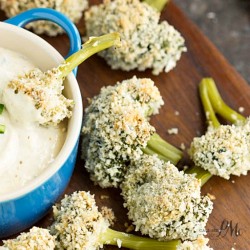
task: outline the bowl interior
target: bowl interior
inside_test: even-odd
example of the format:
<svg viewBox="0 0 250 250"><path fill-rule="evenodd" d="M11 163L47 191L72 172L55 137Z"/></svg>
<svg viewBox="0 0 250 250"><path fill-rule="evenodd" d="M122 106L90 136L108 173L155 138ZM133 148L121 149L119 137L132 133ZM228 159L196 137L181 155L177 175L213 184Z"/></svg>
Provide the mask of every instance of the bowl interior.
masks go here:
<svg viewBox="0 0 250 250"><path fill-rule="evenodd" d="M1 36L0 43L0 47L12 50L20 53L24 55L43 71L58 66L64 59L59 52L44 40L32 33L21 28L8 24L0 22L0 32ZM22 188L14 192L6 194L0 196L0 202L7 201L23 195L36 188L52 176L63 164L67 160L79 137L82 119L82 101L79 86L72 72L65 80L64 84L65 88L65 95L69 98L73 99L75 103L73 114L69 121L66 139L62 148L51 167L46 169L43 173Z"/></svg>

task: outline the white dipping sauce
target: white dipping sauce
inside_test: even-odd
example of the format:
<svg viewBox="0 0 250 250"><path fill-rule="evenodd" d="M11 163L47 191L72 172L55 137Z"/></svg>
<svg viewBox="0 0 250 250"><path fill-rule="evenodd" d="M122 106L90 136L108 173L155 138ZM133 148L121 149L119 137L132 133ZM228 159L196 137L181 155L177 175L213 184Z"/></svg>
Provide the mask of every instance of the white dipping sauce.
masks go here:
<svg viewBox="0 0 250 250"><path fill-rule="evenodd" d="M20 99L20 105L11 105L11 98L15 98L15 95L11 96L4 95L7 91L3 91L7 85L9 81L18 75L23 74L36 67L24 57L24 56L15 52L0 47L0 103L4 104L5 108L3 112L0 116L0 124L4 124L6 126L5 133L0 135L0 195L8 193L19 189L44 171L44 169L48 168L59 152L65 140L66 132L66 125L63 123L56 127L44 127L35 122L34 121L35 110L32 109L31 98L22 94L21 98L16 95L16 98ZM30 116L19 118L20 109L28 109ZM14 103L17 103L16 99Z"/></svg>

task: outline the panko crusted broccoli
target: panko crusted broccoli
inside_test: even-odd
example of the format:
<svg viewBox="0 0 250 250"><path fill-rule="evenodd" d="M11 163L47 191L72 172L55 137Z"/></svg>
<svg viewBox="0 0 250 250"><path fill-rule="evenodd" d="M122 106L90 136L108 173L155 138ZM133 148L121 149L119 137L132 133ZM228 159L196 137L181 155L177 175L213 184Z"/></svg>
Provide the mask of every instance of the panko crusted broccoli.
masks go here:
<svg viewBox="0 0 250 250"><path fill-rule="evenodd" d="M14 106L12 100L15 100L16 96L17 95L29 98L37 111L33 119L42 125L56 125L66 118L70 118L71 117L74 104L73 100L67 99L62 93L64 88L63 83L63 79L60 77L61 73L59 69L50 70L45 73L36 68L29 72L24 75L10 81L6 88L4 90L4 97L3 99L6 105L9 110ZM26 114L21 118L26 119ZM24 111L21 111L23 114L26 109L21 109ZM28 113L31 110L27 110ZM9 104L9 100L11 101Z"/></svg>
<svg viewBox="0 0 250 250"><path fill-rule="evenodd" d="M249 138L250 130L250 118L245 118L240 114L233 110L225 104L220 95L213 80L209 78L202 79L200 86L200 94L209 125L207 132L203 136L194 138L191 144L189 152L191 158L195 164L195 168L190 170L189 172L196 171L199 167L209 171L210 176L217 175L228 180L231 175L235 175L240 176L241 174L246 175L248 170L250 170L250 142ZM222 117L235 124L229 125L221 125L216 117L215 113L218 113Z"/></svg>
<svg viewBox="0 0 250 250"><path fill-rule="evenodd" d="M163 71L167 72L174 68L181 55L187 49L184 45L184 40L180 33L165 21L159 23L160 13L146 3L141 2L138 0L113 0L115 1L106 0L103 4L92 6L85 13L85 22L86 24L87 36L97 36L109 32L119 32L121 35L122 45L119 47L107 50L103 52L99 53L113 69L121 69L127 71L138 68L136 69L143 71L149 68L152 69L152 73L156 75Z"/></svg>
<svg viewBox="0 0 250 250"><path fill-rule="evenodd" d="M10 110L15 106L15 110L19 110L21 115L18 116L24 120L31 119L31 122L37 122L41 125L56 125L66 118L71 117L74 104L73 100L67 99L62 92L64 88L63 83L65 77L78 65L94 53L113 45L119 41L119 35L116 33L112 33L96 38L92 38L83 45L81 50L80 50L66 59L64 63L58 67L44 72L36 68L32 70L24 75L21 75L9 82L4 89L3 101L7 109ZM20 106L20 99L25 98L26 107ZM15 114L15 112L9 112Z"/></svg>
<svg viewBox="0 0 250 250"><path fill-rule="evenodd" d="M179 171L174 165L169 162L164 162L154 155L152 156L144 155L139 159L132 162L123 182L121 185L122 193L125 201L124 205L128 210L128 216L136 227L135 230L154 238L162 240L178 239L187 240L195 240L199 236L205 234L205 227L213 206L211 201L207 196L203 197L200 193L200 180L196 179L194 175L186 174L182 171Z"/></svg>
<svg viewBox="0 0 250 250"><path fill-rule="evenodd" d="M25 233L21 233L17 238L3 241L4 245L3 244L2 250L54 250L55 248L55 237L51 235L48 229L45 229L36 227L32 227L29 232Z"/></svg>
<svg viewBox="0 0 250 250"><path fill-rule="evenodd" d="M56 249L79 250L94 250L103 249L103 245L112 245L137 250L191 250L207 250L211 249L206 246L208 240L200 237L194 241L184 241L182 244L179 239L165 242L116 231L109 228L110 225L109 218L104 217L101 212L99 212L95 202L94 195L92 195L88 192L81 191L77 191L69 195L65 195L61 202L53 207L54 223L47 229L45 229L34 227L27 233L21 233L16 239L4 240L4 246L0 246L0 250L52 250Z"/></svg>
<svg viewBox="0 0 250 250"><path fill-rule="evenodd" d="M51 227L50 233L56 237L56 249L78 250L96 250L102 248L105 244L118 246L119 247L123 246L128 248L138 250L142 249L147 250L175 249L181 242L177 240L168 242L162 242L155 240L115 231L109 228L109 223L107 219L102 216L97 207L93 196L88 192L80 191L64 197L59 205L53 207L54 217L55 220Z"/></svg>
<svg viewBox="0 0 250 250"><path fill-rule="evenodd" d="M167 161L170 160L176 164L181 158L181 151L175 148L156 135L154 127L149 124L148 119L151 114L156 114L163 103L163 101L158 89L154 84L152 80L146 78L140 79L133 77L133 78L119 82L115 85L102 88L99 95L95 96L90 102L90 105L86 108L83 123L82 157L86 160L85 167L90 173L91 179L97 183L102 187L109 187L111 186L118 187L123 178L132 159L139 159L144 152L148 154L156 154L161 158Z"/></svg>
<svg viewBox="0 0 250 250"><path fill-rule="evenodd" d="M83 11L88 8L88 0L0 0L0 8L6 13L7 17L11 17L16 15L27 10L34 8L51 8L56 10L66 15L72 22L77 23L82 16ZM37 21L27 25L28 28L32 28L37 34L46 34L50 36L55 36L64 32L58 25L48 21Z"/></svg>

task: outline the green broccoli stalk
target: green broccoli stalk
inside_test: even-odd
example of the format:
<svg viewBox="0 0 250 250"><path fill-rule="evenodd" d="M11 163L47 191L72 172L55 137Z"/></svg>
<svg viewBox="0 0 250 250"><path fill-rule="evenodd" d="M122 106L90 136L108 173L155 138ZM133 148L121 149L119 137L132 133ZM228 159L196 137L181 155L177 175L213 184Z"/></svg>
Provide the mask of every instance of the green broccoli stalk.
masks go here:
<svg viewBox="0 0 250 250"><path fill-rule="evenodd" d="M72 55L66 59L64 64L58 67L61 73L60 78L63 78L67 76L73 69L79 65L88 58L94 54L99 52L110 47L117 45L119 45L120 41L120 37L119 33L115 32L97 37L90 37L89 40L82 45L82 49Z"/></svg>
<svg viewBox="0 0 250 250"><path fill-rule="evenodd" d="M249 161L247 155L249 155L247 137L248 123L246 118L232 109L225 103L220 95L215 83L212 78L204 78L199 85L199 90L201 99L206 116L207 121L209 125L207 133L200 138L195 138L191 145L190 154L196 165L196 166L187 171L187 173L197 173L197 178L201 179L202 185L213 176L213 174L229 179L230 174L240 175L241 174L246 174L248 168L244 166L247 166ZM221 125L216 116L217 114L235 125ZM206 170L202 168L201 167L207 168Z"/></svg>
<svg viewBox="0 0 250 250"><path fill-rule="evenodd" d="M121 242L121 246L127 248L137 250L176 250L179 245L181 244L181 240L174 240L168 241L166 242L144 237L137 236L113 230L109 228L105 231L105 232L101 234L100 238L99 243L117 246L119 241Z"/></svg>
<svg viewBox="0 0 250 250"><path fill-rule="evenodd" d="M93 37L83 44L82 49L78 51L69 57L59 66L43 73L40 69L35 68L23 75L17 77L9 82L3 92L3 102L10 114L14 114L19 111L20 122L34 122L44 126L53 125L55 126L63 120L71 117L74 104L74 100L71 100L65 97L62 92L64 88L63 83L65 77L77 66L93 54L119 43L120 38L118 33L112 33L97 37ZM19 105L20 99L16 98L19 93L19 98L23 98L23 103L28 103L24 108ZM35 114L32 117L29 113ZM34 110L34 112L30 112L30 110Z"/></svg>
<svg viewBox="0 0 250 250"><path fill-rule="evenodd" d="M200 85L200 89L204 91L205 88L206 90L213 109L215 114L216 113L221 116L225 119L232 123L236 124L240 122L245 122L246 118L231 108L225 103L220 95L220 94L213 79L211 78L204 78L201 83ZM211 113L211 110L207 110L204 108L207 113L208 111L208 122L211 121L214 127L219 126L217 125L221 123L215 121L213 117L214 116L216 116ZM203 94L201 91L201 93L201 97L203 98Z"/></svg>
<svg viewBox="0 0 250 250"><path fill-rule="evenodd" d="M149 142L148 140L147 145L144 149L143 147L142 150L145 154L152 155L156 154L158 157L166 162L169 161L175 165L179 162L182 157L182 151L172 145L163 139L156 133L151 136Z"/></svg>
<svg viewBox="0 0 250 250"><path fill-rule="evenodd" d="M150 6L154 8L158 11L161 12L165 6L169 1L170 0L142 0L145 2L150 5Z"/></svg>

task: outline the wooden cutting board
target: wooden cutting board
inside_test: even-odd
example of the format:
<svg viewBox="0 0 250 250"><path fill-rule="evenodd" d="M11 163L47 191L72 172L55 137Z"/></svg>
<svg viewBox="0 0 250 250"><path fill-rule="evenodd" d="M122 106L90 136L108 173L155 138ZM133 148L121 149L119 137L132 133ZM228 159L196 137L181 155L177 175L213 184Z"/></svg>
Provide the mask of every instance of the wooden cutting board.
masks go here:
<svg viewBox="0 0 250 250"><path fill-rule="evenodd" d="M166 20L182 33L185 39L188 51L183 55L176 68L169 73L162 73L158 76L153 76L150 71L143 72L133 71L129 72L113 71L107 65L104 60L95 55L79 67L77 78L81 89L84 108L87 104L87 98L92 97L97 94L103 85L112 85L119 81L135 76L152 78L163 96L165 104L158 115L152 118L151 123L162 137L179 148L183 142L187 149L193 137L204 133L206 129L206 124L198 94L198 85L201 79L208 76L214 78L225 101L235 109L245 107L244 115L250 115L250 90L249 86L213 45L198 29L178 8L174 3L170 3L162 13L162 19ZM215 196L214 208L207 225L207 236L210 240L210 246L219 250L235 249L245 250L250 249L250 175L246 176L233 177L228 181L214 176L202 189L203 194L209 193ZM125 223L130 223L126 215L127 211L123 207L119 189L104 189L94 186L84 168L84 163L80 158L80 152L75 170L70 183L66 191L68 194L78 190L90 190L95 196L98 205L111 207L117 219L114 228L121 231L125 231ZM65 35L53 38L42 36L64 55L68 53L68 40ZM48 226L51 222L51 212L36 225L38 226ZM176 136L168 134L168 129L175 127L179 128L179 132ZM179 165L192 164L185 153L185 157ZM80 31L84 32L84 21L78 26ZM0 12L0 20L6 20L4 14ZM90 1L92 5L101 1ZM108 246L104 249L118 249ZM110 198L103 199L104 194ZM175 111L179 111L179 115L175 115Z"/></svg>

